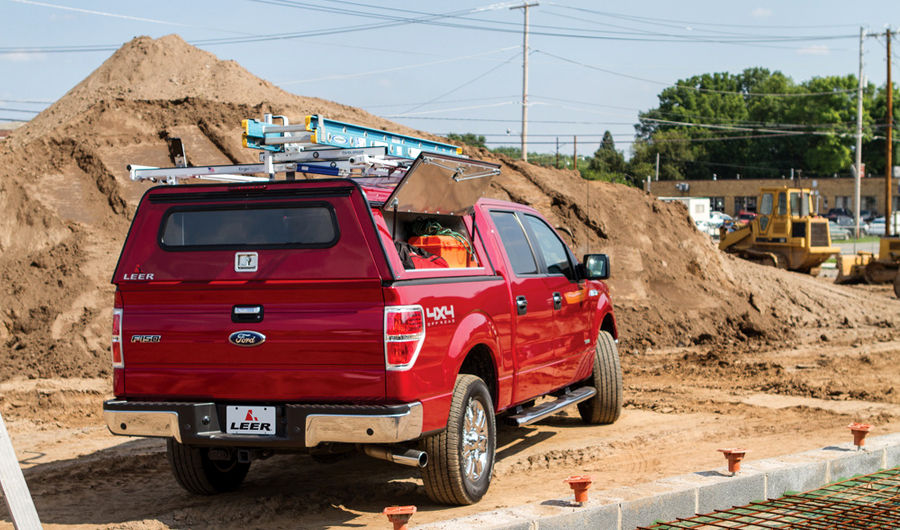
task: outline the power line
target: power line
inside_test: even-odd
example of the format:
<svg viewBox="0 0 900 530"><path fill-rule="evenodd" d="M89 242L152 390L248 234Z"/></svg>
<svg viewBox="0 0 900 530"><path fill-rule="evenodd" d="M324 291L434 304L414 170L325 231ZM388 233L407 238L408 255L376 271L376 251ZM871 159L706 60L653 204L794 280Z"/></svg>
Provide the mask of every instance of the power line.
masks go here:
<svg viewBox="0 0 900 530"><path fill-rule="evenodd" d="M0 107L0 111L12 112L27 113L33 114L37 114L41 111L27 110L22 109L6 108Z"/></svg>
<svg viewBox="0 0 900 530"><path fill-rule="evenodd" d="M622 77L655 84L707 93L726 94L731 94L744 96L761 97L765 96L776 97L807 97L832 95L855 92L855 89L849 90L836 90L825 92L789 93L770 93L730 91L704 88L685 85L674 85L670 83L635 76L580 62L541 50L535 50L535 53L539 53L566 62L587 68Z"/></svg>
<svg viewBox="0 0 900 530"><path fill-rule="evenodd" d="M437 96L426 102L414 106L406 111L404 113L410 113L435 102L471 84L484 78L495 71L504 66L517 57L518 57L518 53L516 53L503 62L449 90Z"/></svg>
<svg viewBox="0 0 900 530"><path fill-rule="evenodd" d="M50 104L55 103L52 101L34 100L30 100L8 99L0 98L0 102L12 103L25 104Z"/></svg>

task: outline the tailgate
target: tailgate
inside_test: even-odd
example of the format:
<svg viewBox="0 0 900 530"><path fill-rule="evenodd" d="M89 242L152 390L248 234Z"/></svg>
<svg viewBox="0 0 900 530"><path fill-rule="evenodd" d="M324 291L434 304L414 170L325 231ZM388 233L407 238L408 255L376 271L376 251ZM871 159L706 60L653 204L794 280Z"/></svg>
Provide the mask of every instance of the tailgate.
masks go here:
<svg viewBox="0 0 900 530"><path fill-rule="evenodd" d="M231 186L184 186L153 189L143 198L114 276L122 309L123 397L154 399L200 399L254 401L315 401L376 400L384 398L383 299L382 280L391 276L362 191L350 180Z"/></svg>

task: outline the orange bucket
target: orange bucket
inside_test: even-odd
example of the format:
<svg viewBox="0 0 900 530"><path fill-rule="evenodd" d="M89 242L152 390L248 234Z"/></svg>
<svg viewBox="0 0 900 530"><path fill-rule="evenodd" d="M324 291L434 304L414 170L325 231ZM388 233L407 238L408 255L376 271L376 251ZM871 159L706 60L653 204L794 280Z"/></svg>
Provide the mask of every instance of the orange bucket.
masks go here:
<svg viewBox="0 0 900 530"><path fill-rule="evenodd" d="M451 236L433 235L411 237L408 241L409 244L423 249L444 259L451 268L463 268L469 266L468 253L465 246L459 241Z"/></svg>

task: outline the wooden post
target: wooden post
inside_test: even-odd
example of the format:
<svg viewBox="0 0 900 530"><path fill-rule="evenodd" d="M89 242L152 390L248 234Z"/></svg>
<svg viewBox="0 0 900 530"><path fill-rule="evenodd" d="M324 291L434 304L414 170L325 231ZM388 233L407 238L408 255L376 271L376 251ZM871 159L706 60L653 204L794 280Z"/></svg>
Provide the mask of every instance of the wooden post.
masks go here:
<svg viewBox="0 0 900 530"><path fill-rule="evenodd" d="M1 414L0 417L0 483L6 504L11 516L13 524L16 529L33 530L40 530L42 527L32 499L14 451L12 444Z"/></svg>

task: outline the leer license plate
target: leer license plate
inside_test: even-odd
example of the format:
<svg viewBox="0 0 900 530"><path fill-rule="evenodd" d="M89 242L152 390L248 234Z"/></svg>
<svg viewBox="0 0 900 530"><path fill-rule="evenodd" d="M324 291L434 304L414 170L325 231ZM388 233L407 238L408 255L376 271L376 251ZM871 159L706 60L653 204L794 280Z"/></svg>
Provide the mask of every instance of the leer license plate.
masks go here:
<svg viewBox="0 0 900 530"><path fill-rule="evenodd" d="M228 406L226 409L226 433L233 434L275 435L276 416L275 407L269 406Z"/></svg>

